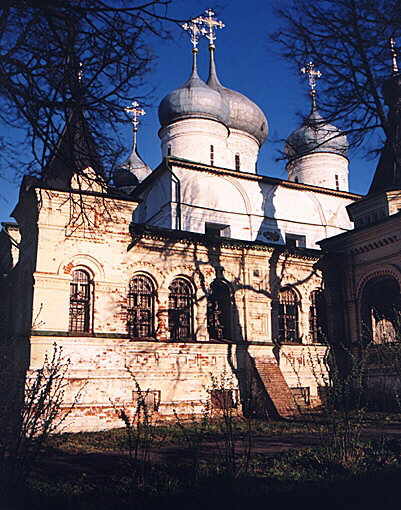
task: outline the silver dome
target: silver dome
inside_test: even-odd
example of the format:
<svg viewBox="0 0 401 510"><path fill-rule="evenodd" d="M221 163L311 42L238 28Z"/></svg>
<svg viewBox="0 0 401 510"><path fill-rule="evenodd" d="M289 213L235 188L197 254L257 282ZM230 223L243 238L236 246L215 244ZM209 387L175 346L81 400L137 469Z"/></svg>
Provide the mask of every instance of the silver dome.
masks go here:
<svg viewBox="0 0 401 510"><path fill-rule="evenodd" d="M310 115L305 120L302 126L295 131L286 139L285 150L286 157L290 160L312 153L317 153L321 152L332 153L346 156L348 148L348 144L346 136L336 127L326 122L318 112L316 108L312 108Z"/></svg>
<svg viewBox="0 0 401 510"><path fill-rule="evenodd" d="M116 169L113 174L113 182L116 188L121 188L132 187L136 186L144 180L152 171L147 164L142 161L135 146L128 160Z"/></svg>
<svg viewBox="0 0 401 510"><path fill-rule="evenodd" d="M160 124L165 126L176 120L191 117L198 117L216 120L221 122L227 124L229 113L228 105L220 92L211 88L199 77L196 67L196 61L195 58L191 76L185 84L169 93L160 103L158 112Z"/></svg>
<svg viewBox="0 0 401 510"><path fill-rule="evenodd" d="M245 132L251 135L257 139L261 146L265 141L268 134L268 122L264 113L254 102L239 92L224 87L220 82L217 76L214 58L214 49L211 49L210 56L210 67L209 76L207 84L213 89L220 92L228 104L229 108L228 127L233 129L237 129Z"/></svg>

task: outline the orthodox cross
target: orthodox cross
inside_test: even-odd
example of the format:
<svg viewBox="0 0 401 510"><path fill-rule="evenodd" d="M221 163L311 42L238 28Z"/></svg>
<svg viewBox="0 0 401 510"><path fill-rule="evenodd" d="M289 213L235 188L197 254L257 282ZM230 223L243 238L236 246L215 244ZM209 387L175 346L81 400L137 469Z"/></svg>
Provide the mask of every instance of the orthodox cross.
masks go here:
<svg viewBox="0 0 401 510"><path fill-rule="evenodd" d="M84 65L82 61L80 61L77 75L78 79L78 82L81 83L84 77Z"/></svg>
<svg viewBox="0 0 401 510"><path fill-rule="evenodd" d="M311 90L310 92L312 99L312 107L316 109L316 91L317 79L321 77L323 75L322 74L319 70L315 69L314 63L310 61L305 67L301 68L300 72L306 75L307 75L309 84Z"/></svg>
<svg viewBox="0 0 401 510"><path fill-rule="evenodd" d="M201 26L202 22L200 18L194 18L187 22L181 25L182 28L189 33L191 42L193 47L193 52L195 53L198 51L197 46L198 46L199 38L207 33L207 30Z"/></svg>
<svg viewBox="0 0 401 510"><path fill-rule="evenodd" d="M397 60L398 55L396 46L395 45L395 41L393 37L390 37L389 44L390 42L390 48L392 59L392 72L393 74L397 74L399 72Z"/></svg>
<svg viewBox="0 0 401 510"><path fill-rule="evenodd" d="M136 148L137 135L138 127L140 121L140 117L146 114L146 112L142 109L137 101L133 101L132 104L124 109L127 113L131 115L134 135L134 148Z"/></svg>
<svg viewBox="0 0 401 510"><path fill-rule="evenodd" d="M198 19L206 26L207 30L207 34L206 36L209 40L209 46L214 49L214 42L216 38L215 31L217 27L221 29L225 27L225 24L221 21L214 18L215 12L211 9L205 10L206 16L200 16Z"/></svg>

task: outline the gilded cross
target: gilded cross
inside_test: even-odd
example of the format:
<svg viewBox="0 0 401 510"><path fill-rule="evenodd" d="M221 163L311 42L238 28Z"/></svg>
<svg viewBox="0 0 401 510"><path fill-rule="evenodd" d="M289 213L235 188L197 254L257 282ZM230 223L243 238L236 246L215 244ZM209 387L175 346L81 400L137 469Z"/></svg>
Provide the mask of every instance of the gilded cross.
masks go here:
<svg viewBox="0 0 401 510"><path fill-rule="evenodd" d="M310 61L305 67L301 68L301 73L305 74L309 77L308 78L309 85L311 89L311 94L313 97L316 93L316 91L317 79L321 77L322 75L320 71L315 69L314 63Z"/></svg>
<svg viewBox="0 0 401 510"><path fill-rule="evenodd" d="M199 40L199 38L207 33L207 30L201 26L202 22L200 18L194 18L187 22L181 25L182 28L189 33L194 52L197 52L197 48Z"/></svg>
<svg viewBox="0 0 401 510"><path fill-rule="evenodd" d="M84 77L84 70L83 63L81 60L79 63L79 67L77 75L78 77L78 82L81 83Z"/></svg>
<svg viewBox="0 0 401 510"><path fill-rule="evenodd" d="M133 101L132 104L124 109L127 113L131 115L134 135L134 147L136 147L136 135L138 130L138 126L140 121L140 117L146 114L146 112L142 109L137 101Z"/></svg>
<svg viewBox="0 0 401 510"><path fill-rule="evenodd" d="M398 55L396 46L395 45L395 41L393 37L390 37L390 48L392 59L392 70L393 74L397 74L399 72L397 59Z"/></svg>
<svg viewBox="0 0 401 510"><path fill-rule="evenodd" d="M209 45L214 48L214 42L216 38L215 31L218 28L222 29L226 26L222 21L215 19L215 12L211 9L207 9L205 12L206 16L200 16L198 19L206 26L207 30L207 34L206 36L209 40Z"/></svg>

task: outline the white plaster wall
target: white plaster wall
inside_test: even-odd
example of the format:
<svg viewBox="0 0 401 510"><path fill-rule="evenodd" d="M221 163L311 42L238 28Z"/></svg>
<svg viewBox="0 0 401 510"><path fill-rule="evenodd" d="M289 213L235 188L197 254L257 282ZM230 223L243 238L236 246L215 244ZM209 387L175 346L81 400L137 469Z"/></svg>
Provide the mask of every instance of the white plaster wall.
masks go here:
<svg viewBox="0 0 401 510"><path fill-rule="evenodd" d="M227 127L223 124L213 120L192 118L194 119L185 119L177 121L163 128L159 132L159 136L161 140L162 157L168 156L168 148L171 147L171 156L187 159L191 161L207 164L211 164L210 151L210 146L213 145L214 149L214 166L226 167L227 163L230 159L227 141L229 134Z"/></svg>
<svg viewBox="0 0 401 510"><path fill-rule="evenodd" d="M205 119L183 119L175 122L159 130L161 141L162 156L167 158L171 147L171 156L209 165L211 164L210 148L213 144L214 152L213 166L235 170L235 155L238 154L240 158L240 170L245 172L256 173L256 165L260 147L256 139L247 133L233 129L229 131L223 124L216 121Z"/></svg>
<svg viewBox="0 0 401 510"><path fill-rule="evenodd" d="M339 185L339 189L345 191L349 191L348 172L348 159L340 155L329 153L313 153L296 159L288 163L286 168L288 173L288 180L295 181L302 183L315 185L331 189L336 189L336 181L335 176L338 175Z"/></svg>
<svg viewBox="0 0 401 510"><path fill-rule="evenodd" d="M243 172L256 173L256 165L260 147L259 144L255 138L242 131L231 129L229 138L228 139L229 154L228 155L230 159L225 166L226 168L235 169L235 156L237 153L240 157L240 170Z"/></svg>
<svg viewBox="0 0 401 510"><path fill-rule="evenodd" d="M167 228L174 228L174 227L171 203L176 201L176 191L170 175L169 173L162 174L144 194L140 203L134 213L133 220L138 223L147 223Z"/></svg>
<svg viewBox="0 0 401 510"><path fill-rule="evenodd" d="M181 181L182 223L184 229L196 232L205 233L205 222L228 224L231 228L231 237L240 239L269 241L262 233L266 231L276 231L279 236L278 242L283 242L287 233L306 235L306 247L319 248L316 243L320 240L352 228L352 224L349 219L345 207L352 201L350 198L301 189L293 189L260 181L248 180L229 175L221 175L193 170L187 168L175 167L174 171Z"/></svg>

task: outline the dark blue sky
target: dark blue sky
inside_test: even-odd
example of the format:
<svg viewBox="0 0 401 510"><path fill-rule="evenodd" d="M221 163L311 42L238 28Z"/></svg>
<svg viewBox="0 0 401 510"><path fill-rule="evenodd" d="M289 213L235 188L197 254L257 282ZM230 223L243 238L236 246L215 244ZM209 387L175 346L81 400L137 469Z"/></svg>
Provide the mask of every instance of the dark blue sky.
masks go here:
<svg viewBox="0 0 401 510"><path fill-rule="evenodd" d="M261 150L258 165L259 173L286 179L285 162L277 159L283 147L282 141L300 124L300 115L309 112L308 90L304 78L278 55L278 50L267 36L278 28L279 23L273 12L273 7L286 0L232 0L212 3L208 0L175 0L168 13L170 17L188 18L198 15L208 7L213 8L227 27L217 32L216 53L219 77L223 85L242 92L259 105L268 117L270 131L268 139ZM167 93L184 83L190 73L191 63L191 48L188 35L177 27L172 27L173 40L161 41L155 38L149 41L157 58L152 72L148 76L148 90L152 90L147 102L152 106L146 108L147 113L143 118L138 140L139 151L144 160L153 168L160 162L160 145L157 133L159 128L157 113L158 104ZM350 152L350 190L359 193L366 193L376 165L376 161L365 161L357 154ZM6 220L16 201L18 192L18 180L12 175L6 175L7 180L1 179L0 206L0 220ZM208 58L207 39L200 42L199 66L201 78L207 79ZM120 135L127 141L127 152L130 144L130 128L127 124L126 132ZM132 91L132 100L146 91Z"/></svg>

